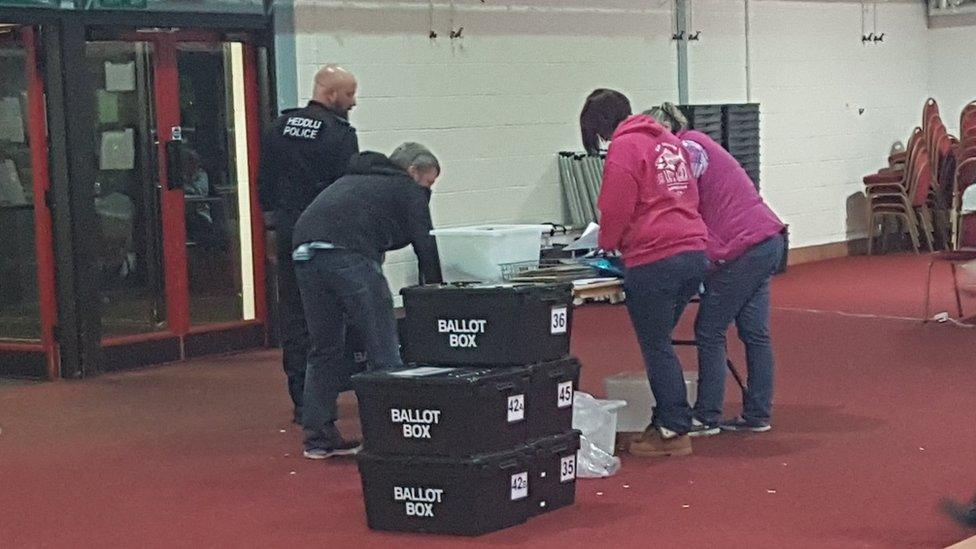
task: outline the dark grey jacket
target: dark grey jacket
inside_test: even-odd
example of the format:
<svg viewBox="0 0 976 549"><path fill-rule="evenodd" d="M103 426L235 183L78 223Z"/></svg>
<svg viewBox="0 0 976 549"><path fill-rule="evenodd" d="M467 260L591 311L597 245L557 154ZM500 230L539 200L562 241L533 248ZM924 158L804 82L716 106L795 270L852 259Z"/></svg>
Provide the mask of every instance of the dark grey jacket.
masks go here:
<svg viewBox="0 0 976 549"><path fill-rule="evenodd" d="M442 278L435 238L429 234L432 228L429 206L431 192L414 181L407 172L389 160L385 155L375 152L363 152L351 159L347 174L321 192L299 218L295 226L292 242L292 249L309 242L328 242L340 248L352 250L379 261L383 253L412 245L417 256L422 283L440 283Z"/></svg>

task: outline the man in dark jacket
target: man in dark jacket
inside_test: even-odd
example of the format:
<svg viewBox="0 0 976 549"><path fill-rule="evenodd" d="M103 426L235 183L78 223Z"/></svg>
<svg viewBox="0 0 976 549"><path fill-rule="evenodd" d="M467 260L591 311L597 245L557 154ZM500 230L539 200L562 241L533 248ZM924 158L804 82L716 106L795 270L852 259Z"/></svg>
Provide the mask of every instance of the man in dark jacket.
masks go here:
<svg viewBox="0 0 976 549"><path fill-rule="evenodd" d="M310 460L357 453L360 443L344 440L334 425L341 377L337 374L344 358L344 332L346 324L357 329L365 341L366 355L371 369L402 366L391 292L382 270L382 259L385 252L412 245L417 256L422 283L437 283L442 281L436 242L430 234L432 227L429 207L430 189L441 171L438 161L428 149L416 143L404 143L388 157L376 152L364 152L352 159L346 175L321 192L296 222L293 238L295 270L302 297L311 343L306 374L302 424L305 431L304 456Z"/></svg>
<svg viewBox="0 0 976 549"><path fill-rule="evenodd" d="M344 174L350 158L358 152L358 141L355 130L348 122L348 113L356 104L357 81L352 74L335 65L327 65L316 74L312 100L303 108L286 110L275 122L263 142L259 178L259 195L263 210L271 212L276 236L278 296L278 317L283 355L283 368L287 377L288 389L294 405L294 417L297 422L301 415L304 381L308 348L308 331L291 259L292 230L297 219L319 192Z"/></svg>

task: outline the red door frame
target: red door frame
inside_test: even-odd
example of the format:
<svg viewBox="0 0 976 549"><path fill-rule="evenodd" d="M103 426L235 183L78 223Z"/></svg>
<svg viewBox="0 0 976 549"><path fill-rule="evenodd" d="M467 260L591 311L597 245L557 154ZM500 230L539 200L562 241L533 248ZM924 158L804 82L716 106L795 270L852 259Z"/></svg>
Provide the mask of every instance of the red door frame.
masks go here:
<svg viewBox="0 0 976 549"><path fill-rule="evenodd" d="M172 128L181 126L177 56L178 46L183 43L224 43L219 34L207 31L181 30L174 32L130 32L122 35L121 40L146 42L153 44L153 91L156 110L158 174L161 190L163 241L163 255L168 331L159 333L139 334L103 339L102 345L114 345L163 338L174 335L184 339L188 334L227 329L256 324L267 325L267 305L264 290L264 261L265 249L263 220L257 198L257 182L260 138L256 51L253 44L243 42L244 58L245 99L247 127L252 244L255 310L255 320L191 326L189 310L189 283L187 265L184 194L180 188L168 189L167 181L168 173L166 144L173 139Z"/></svg>
<svg viewBox="0 0 976 549"><path fill-rule="evenodd" d="M255 319L266 326L267 308L265 285L265 253L266 249L264 220L258 198L258 182L260 151L260 120L259 111L260 107L258 83L257 50L253 44L244 43L244 72L248 149L251 219L253 274L255 293Z"/></svg>
<svg viewBox="0 0 976 549"><path fill-rule="evenodd" d="M53 245L52 215L46 200L50 187L45 96L45 86L37 55L38 37L35 27L25 26L20 29L21 43L25 50L26 78L27 82L28 130L32 174L36 265L36 271L41 333L39 344L29 343L0 344L1 350L33 352L42 351L45 356L45 374L48 379L57 379L60 375L60 361L54 330L57 323L57 310L55 268Z"/></svg>
<svg viewBox="0 0 976 549"><path fill-rule="evenodd" d="M181 336L186 334L189 328L189 290L187 266L184 194L181 188L169 189L166 146L173 138L173 128L181 126L179 98L179 79L176 54L176 45L165 36L153 39L154 96L156 112L158 174L161 192L164 280L168 329Z"/></svg>

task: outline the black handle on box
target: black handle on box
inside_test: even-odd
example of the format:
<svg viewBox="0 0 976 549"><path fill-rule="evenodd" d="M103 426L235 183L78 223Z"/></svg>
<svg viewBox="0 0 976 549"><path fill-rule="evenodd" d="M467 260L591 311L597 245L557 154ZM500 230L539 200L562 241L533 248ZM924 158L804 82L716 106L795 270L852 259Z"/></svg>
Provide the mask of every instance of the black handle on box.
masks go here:
<svg viewBox="0 0 976 549"><path fill-rule="evenodd" d="M504 470L513 469L519 467L519 461L514 459L500 463L499 465L500 469Z"/></svg>
<svg viewBox="0 0 976 549"><path fill-rule="evenodd" d="M542 224L548 225L552 227L548 232L549 236L555 236L557 233L566 234L568 233L568 228L564 225L558 223L552 222L545 222Z"/></svg>
<svg viewBox="0 0 976 549"><path fill-rule="evenodd" d="M515 389L516 387L515 383L511 382L500 383L496 384L496 390L499 392L509 391Z"/></svg>
<svg viewBox="0 0 976 549"><path fill-rule="evenodd" d="M561 291L554 289L548 292L544 295L538 296L538 300L544 303L564 303L568 306L572 300L572 292L567 285L566 291Z"/></svg>
<svg viewBox="0 0 976 549"><path fill-rule="evenodd" d="M478 281L456 281L454 282L446 283L445 286L450 286L460 288L464 288L480 284L482 283Z"/></svg>

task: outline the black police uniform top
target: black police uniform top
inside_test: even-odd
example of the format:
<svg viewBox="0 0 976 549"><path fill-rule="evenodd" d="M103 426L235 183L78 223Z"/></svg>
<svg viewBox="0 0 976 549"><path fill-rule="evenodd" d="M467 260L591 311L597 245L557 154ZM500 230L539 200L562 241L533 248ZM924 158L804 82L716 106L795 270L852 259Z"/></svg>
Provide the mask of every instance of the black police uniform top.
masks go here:
<svg viewBox="0 0 976 549"><path fill-rule="evenodd" d="M263 211L279 211L278 223L292 224L304 209L311 203L320 191L331 184L345 173L350 158L359 152L359 146L356 131L347 120L317 101L310 101L306 107L286 110L275 121L263 141L259 177L259 198Z"/></svg>

